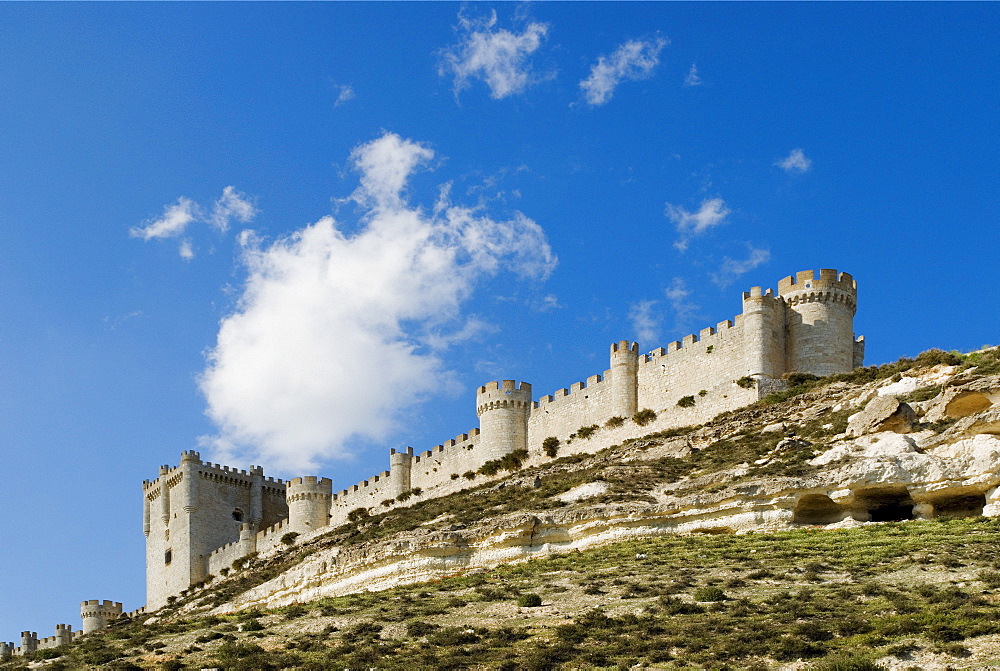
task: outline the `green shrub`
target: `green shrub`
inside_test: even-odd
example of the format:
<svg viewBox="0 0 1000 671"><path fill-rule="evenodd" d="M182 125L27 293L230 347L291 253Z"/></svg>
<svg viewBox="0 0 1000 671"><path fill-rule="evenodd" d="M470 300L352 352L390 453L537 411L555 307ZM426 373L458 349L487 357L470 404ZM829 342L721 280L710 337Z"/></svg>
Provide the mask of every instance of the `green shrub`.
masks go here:
<svg viewBox="0 0 1000 671"><path fill-rule="evenodd" d="M537 593L527 593L520 595L517 599L517 605L520 607L537 607L542 605L542 599Z"/></svg>
<svg viewBox="0 0 1000 671"><path fill-rule="evenodd" d="M408 500L412 496L411 492L407 491L403 492L396 497L396 501L400 502L404 502Z"/></svg>
<svg viewBox="0 0 1000 671"><path fill-rule="evenodd" d="M281 543L285 545L290 545L294 544L296 539L300 534L297 532L289 532L284 534L281 538Z"/></svg>
<svg viewBox="0 0 1000 671"><path fill-rule="evenodd" d="M350 522L359 522L369 517L370 515L368 509L364 507L359 507L350 511L347 516L347 520Z"/></svg>
<svg viewBox="0 0 1000 671"><path fill-rule="evenodd" d="M694 407L695 403L695 399L693 395L688 395L680 398L677 402L677 406L684 408Z"/></svg>
<svg viewBox="0 0 1000 671"><path fill-rule="evenodd" d="M265 627L259 620L255 618L251 618L244 622L241 629L245 632L258 631L262 631Z"/></svg>
<svg viewBox="0 0 1000 671"><path fill-rule="evenodd" d="M542 443L542 448L547 457L553 458L557 455L559 448L560 442L558 438L553 436L551 436L544 439Z"/></svg>
<svg viewBox="0 0 1000 671"><path fill-rule="evenodd" d="M749 376L744 376L734 381L736 385L740 387L745 389L749 389L754 387L756 383L755 379Z"/></svg>
<svg viewBox="0 0 1000 671"><path fill-rule="evenodd" d="M703 389L698 392L698 396L703 397L707 395L708 391Z"/></svg>
<svg viewBox="0 0 1000 671"><path fill-rule="evenodd" d="M464 473L462 477L463 477L468 480L473 480L477 476L476 472L469 470Z"/></svg>
<svg viewBox="0 0 1000 671"><path fill-rule="evenodd" d="M714 586L707 586L696 589L693 594L693 598L697 601L702 602L716 602L726 600L727 597L723 590Z"/></svg>
<svg viewBox="0 0 1000 671"><path fill-rule="evenodd" d="M618 416L614 416L605 421L605 427L612 428L616 428L622 426L626 421L624 417Z"/></svg>
<svg viewBox="0 0 1000 671"><path fill-rule="evenodd" d="M526 450L517 450L509 454L503 456L502 458L488 461L479 468L478 472L483 475L490 476L494 475L500 471L511 471L519 469L524 461L528 458L528 454Z"/></svg>
<svg viewBox="0 0 1000 671"><path fill-rule="evenodd" d="M657 415L655 411L647 408L638 411L633 417L633 421L640 426L645 426L656 420Z"/></svg>
<svg viewBox="0 0 1000 671"><path fill-rule="evenodd" d="M594 425L584 426L579 428L576 433L576 436L582 439L588 439L592 435L601 427L595 424Z"/></svg>

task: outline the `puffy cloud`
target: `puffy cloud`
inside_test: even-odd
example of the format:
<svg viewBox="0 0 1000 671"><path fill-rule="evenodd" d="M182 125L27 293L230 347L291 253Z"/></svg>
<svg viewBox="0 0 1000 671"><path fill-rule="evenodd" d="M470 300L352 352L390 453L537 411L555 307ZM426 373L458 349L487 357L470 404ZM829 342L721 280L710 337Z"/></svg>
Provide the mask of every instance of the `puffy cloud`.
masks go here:
<svg viewBox="0 0 1000 671"><path fill-rule="evenodd" d="M657 341L659 337L659 330L661 319L659 314L654 313L654 309L659 302L655 300L643 300L630 305L628 316L637 339L642 346L647 346Z"/></svg>
<svg viewBox="0 0 1000 671"><path fill-rule="evenodd" d="M226 186L221 197L215 202L211 216L209 220L212 226L223 232L227 231L231 220L235 219L242 223L248 223L259 213L247 195L238 191L232 186Z"/></svg>
<svg viewBox="0 0 1000 671"><path fill-rule="evenodd" d="M339 91L338 96L334 104L336 108L355 98L355 92L352 86L348 85L340 85L336 87Z"/></svg>
<svg viewBox="0 0 1000 671"><path fill-rule="evenodd" d="M712 281L721 288L727 287L744 274L754 269L770 260L770 251L766 249L759 249L748 245L748 257L743 260L735 260L725 256L718 271L712 275Z"/></svg>
<svg viewBox="0 0 1000 671"><path fill-rule="evenodd" d="M801 148L794 148L788 156L775 162L776 166L780 167L788 173L806 173L811 167L813 161L806 156Z"/></svg>
<svg viewBox="0 0 1000 671"><path fill-rule="evenodd" d="M659 37L652 40L631 40L621 45L612 55L599 57L597 62L592 66L590 76L579 83L587 103L593 106L602 105L610 100L616 87L623 81L648 78L659 61L659 53L669 41Z"/></svg>
<svg viewBox="0 0 1000 671"><path fill-rule="evenodd" d="M519 212L507 220L495 220L478 208L453 204L445 187L432 209L411 205L404 192L409 178L435 156L428 147L388 132L350 153L360 184L351 198L363 208L358 224L346 232L330 215L268 245L251 231L240 234L247 276L237 308L223 319L199 383L218 433L201 440L221 459L238 458L300 474L314 468L321 460L346 456L354 439L383 440L400 428L401 414L453 380L440 357L441 348L489 328L474 317L463 317L461 308L482 280L502 270L538 280L546 278L556 263L542 228Z"/></svg>
<svg viewBox="0 0 1000 671"><path fill-rule="evenodd" d="M185 231L188 225L202 217L201 209L193 200L181 196L176 203L172 205L165 206L163 214L159 219L145 222L143 226L130 228L130 235L144 240L173 238L181 236Z"/></svg>
<svg viewBox="0 0 1000 671"><path fill-rule="evenodd" d="M493 99L500 99L523 92L528 86L540 79L533 74L530 57L540 46L548 31L547 23L531 22L519 33L496 27L497 16L494 10L489 19L479 20L468 19L460 14L458 30L461 34L459 42L441 52L441 60L438 71L440 76L452 75L455 94L468 87L470 79L479 79L487 83Z"/></svg>
<svg viewBox="0 0 1000 671"><path fill-rule="evenodd" d="M665 213L668 218L675 224L677 230L681 237L674 245L679 251L685 251L691 238L703 233L709 229L722 224L731 211L725 205L723 199L719 198L705 199L697 212L689 212L683 207L667 203Z"/></svg>
<svg viewBox="0 0 1000 671"><path fill-rule="evenodd" d="M690 87L698 86L702 84L702 80L698 73L696 64L693 63L684 80L684 85Z"/></svg>

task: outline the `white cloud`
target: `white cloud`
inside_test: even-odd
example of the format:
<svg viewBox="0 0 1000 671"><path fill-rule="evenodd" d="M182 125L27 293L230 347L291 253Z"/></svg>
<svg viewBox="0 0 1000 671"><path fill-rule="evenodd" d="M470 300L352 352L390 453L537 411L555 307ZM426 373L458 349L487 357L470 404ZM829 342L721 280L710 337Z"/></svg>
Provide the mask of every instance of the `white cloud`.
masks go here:
<svg viewBox="0 0 1000 671"><path fill-rule="evenodd" d="M700 306L689 300L691 292L683 278L675 277L664 293L674 314L674 332L689 332L695 320L700 318L699 312Z"/></svg>
<svg viewBox="0 0 1000 671"><path fill-rule="evenodd" d="M616 87L623 81L648 78L659 61L659 53L669 41L659 37L652 40L631 40L622 44L610 57L601 56L591 69L590 77L579 82L587 103L593 106L602 105L610 100Z"/></svg>
<svg viewBox="0 0 1000 671"><path fill-rule="evenodd" d="M467 19L460 14L458 30L461 35L458 43L442 51L438 72L440 76L452 75L455 94L469 86L470 79L479 79L485 82L490 89L492 98L497 99L520 93L541 78L533 73L530 57L540 46L548 31L547 23L530 22L521 33L497 28L497 16L494 10L489 19L479 20Z"/></svg>
<svg viewBox="0 0 1000 671"><path fill-rule="evenodd" d="M259 213L248 196L238 191L232 186L226 186L221 197L215 202L211 216L209 220L212 226L222 232L227 232L231 220L235 219L242 223L248 223Z"/></svg>
<svg viewBox="0 0 1000 671"><path fill-rule="evenodd" d="M130 236L140 238L146 241L157 238L164 239L182 236L188 225L202 217L201 209L193 200L181 196L176 203L172 205L165 206L163 214L159 219L144 222L144 226L130 228Z"/></svg>
<svg viewBox="0 0 1000 671"><path fill-rule="evenodd" d="M268 245L253 233L240 234L248 274L237 309L221 321L218 337L199 382L218 434L202 438L220 459L239 458L296 473L308 472L322 460L349 455L352 439L381 440L400 428L402 412L449 385L452 378L440 357L441 348L458 340L474 337L488 327L474 316L463 316L461 309L482 279L504 270L541 281L556 264L542 228L520 212L507 220L495 220L480 210L451 203L446 187L431 210L413 204L403 195L410 176L435 156L426 146L388 133L353 150L350 161L360 174L360 185L351 197L365 210L349 234L330 215Z"/></svg>
<svg viewBox="0 0 1000 671"><path fill-rule="evenodd" d="M693 63L684 80L684 85L690 87L698 86L702 84L702 80L697 71L697 65Z"/></svg>
<svg viewBox="0 0 1000 671"><path fill-rule="evenodd" d="M339 91L338 96L334 104L336 108L355 98L355 92L352 86L348 85L340 85L336 87Z"/></svg>
<svg viewBox="0 0 1000 671"><path fill-rule="evenodd" d="M775 165L780 167L788 173L806 173L811 167L813 161L806 156L801 148L794 148L788 156L775 162Z"/></svg>
<svg viewBox="0 0 1000 671"><path fill-rule="evenodd" d="M698 211L693 213L680 206L667 203L665 214L675 225L677 231L681 237L674 245L679 251L685 251L691 238L703 233L709 229L722 224L731 211L725 205L723 199L718 198L704 200Z"/></svg>
<svg viewBox="0 0 1000 671"><path fill-rule="evenodd" d="M729 287L736 279L770 260L770 250L755 248L748 245L748 257L744 260L735 260L725 256L718 272L712 274L712 281L721 288Z"/></svg>
<svg viewBox="0 0 1000 671"><path fill-rule="evenodd" d="M226 232L232 219L248 224L258 213L250 198L237 190L232 186L227 186L220 197L214 204L211 214L206 216L204 209L191 199L181 196L175 204L165 206L163 215L158 219L145 222L143 226L130 228L130 235L147 241L154 239L180 238L178 250L181 257L187 261L195 257L193 244L189 238L182 237L191 223L206 222L222 233Z"/></svg>
<svg viewBox="0 0 1000 671"><path fill-rule="evenodd" d="M659 337L659 330L661 319L659 314L653 312L658 301L652 300L643 300L630 305L628 316L637 339L641 345L646 346L656 342Z"/></svg>

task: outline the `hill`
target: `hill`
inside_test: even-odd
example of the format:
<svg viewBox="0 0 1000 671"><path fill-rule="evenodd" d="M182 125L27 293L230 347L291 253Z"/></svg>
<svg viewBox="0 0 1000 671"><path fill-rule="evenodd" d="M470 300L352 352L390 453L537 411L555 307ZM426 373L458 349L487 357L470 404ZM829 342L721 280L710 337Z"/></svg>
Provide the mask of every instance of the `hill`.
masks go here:
<svg viewBox="0 0 1000 671"><path fill-rule="evenodd" d="M653 433L588 455L575 454L530 467L517 458L493 465L511 475L466 491L369 516L359 510L351 523L244 562L173 601L168 607L64 648L38 651L48 668L586 668L911 668L980 667L1000 664L1000 526L993 494L1000 478L1000 355L995 348L963 356L935 350L891 364L823 378L792 375L790 388L747 408L721 415L702 426ZM603 427L593 427L572 440L598 440ZM23 668L29 660L13 658L0 669Z"/></svg>

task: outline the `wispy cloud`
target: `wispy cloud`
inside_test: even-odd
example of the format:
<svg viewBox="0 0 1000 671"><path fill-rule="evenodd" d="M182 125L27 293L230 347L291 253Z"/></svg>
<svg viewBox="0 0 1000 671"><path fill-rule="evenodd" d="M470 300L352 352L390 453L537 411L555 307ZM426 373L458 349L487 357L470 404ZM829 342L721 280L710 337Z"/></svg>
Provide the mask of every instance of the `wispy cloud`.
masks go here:
<svg viewBox="0 0 1000 671"><path fill-rule="evenodd" d="M352 86L348 85L339 85L335 88L338 89L338 96L334 104L336 108L355 98L355 92Z"/></svg>
<svg viewBox="0 0 1000 671"><path fill-rule="evenodd" d="M628 318L638 341L644 347L657 342L659 338L659 331L662 319L660 314L653 310L659 303L655 300L642 300L630 305L628 314Z"/></svg>
<svg viewBox="0 0 1000 671"><path fill-rule="evenodd" d="M440 76L452 76L455 94L468 87L470 80L479 79L486 83L493 99L500 99L523 92L532 84L544 78L533 73L531 57L539 48L548 31L548 25L540 22L529 22L521 33L497 27L497 16L494 10L488 19L470 19L459 13L459 24L456 29L460 36L458 43L441 51L438 72Z"/></svg>
<svg viewBox="0 0 1000 671"><path fill-rule="evenodd" d="M700 306L689 299L692 293L684 279L676 276L664 292L674 316L674 331L688 333L693 327L695 320L700 318Z"/></svg>
<svg viewBox="0 0 1000 671"><path fill-rule="evenodd" d="M748 244L748 257L743 260L735 260L725 256L718 271L712 274L712 281L721 288L725 288L732 284L736 279L770 260L770 250L761 248L754 248Z"/></svg>
<svg viewBox="0 0 1000 671"><path fill-rule="evenodd" d="M654 69L658 64L660 52L669 41L664 38L659 37L649 40L630 40L619 46L617 50L609 56L600 56L591 69L590 76L579 83L588 104L592 106L603 105L610 100L617 86L624 81L645 79L651 76Z"/></svg>
<svg viewBox="0 0 1000 671"><path fill-rule="evenodd" d="M730 214L731 210L726 207L722 198L714 198L704 200L698 211L692 213L682 207L670 203L666 204L665 214L675 226L680 238L673 245L682 252L687 249L691 238L723 223L726 217Z"/></svg>
<svg viewBox="0 0 1000 671"><path fill-rule="evenodd" d="M702 80L698 73L697 65L693 62L684 80L684 85L690 87L698 86L702 84Z"/></svg>
<svg viewBox="0 0 1000 671"><path fill-rule="evenodd" d="M788 173L805 173L811 168L812 160L805 156L804 151L800 148L794 148L788 156L775 162L776 166L780 167Z"/></svg>
<svg viewBox="0 0 1000 671"><path fill-rule="evenodd" d="M245 223L250 222L258 213L250 198L237 190L232 186L227 186L220 197L214 204L210 214L206 215L205 209L189 198L180 197L176 203L165 206L163 215L158 219L147 221L141 226L130 228L130 236L145 240L179 238L178 247L179 255L186 260L191 260L195 256L193 244L190 238L183 237L192 223L200 222L207 223L224 234L227 230L231 221L235 220Z"/></svg>
<svg viewBox="0 0 1000 671"><path fill-rule="evenodd" d="M224 188L222 196L216 201L213 207L212 214L209 221L213 227L222 232L226 232L232 219L243 223L249 223L258 213L251 199L245 194L238 191L232 185Z"/></svg>
<svg viewBox="0 0 1000 671"><path fill-rule="evenodd" d="M188 225L202 217L201 208L191 199L181 196L175 204L165 206L163 214L160 218L147 221L141 226L130 228L130 235L145 240L173 238L183 235Z"/></svg>
<svg viewBox="0 0 1000 671"><path fill-rule="evenodd" d="M357 223L345 228L329 216L271 243L246 230L239 235L248 275L236 310L221 321L217 340L198 382L218 432L201 440L220 459L238 458L293 472L312 470L320 460L345 456L356 438L383 439L401 427L403 412L451 383L453 377L439 357L444 347L479 335L490 326L462 309L478 285L496 273L506 271L537 283L545 279L557 263L541 227L519 211L508 219L495 219L481 209L454 204L445 188L432 208L412 203L405 192L410 177L431 162L435 153L427 146L387 132L351 152L351 163L359 176L359 185L350 198L362 208Z"/></svg>

